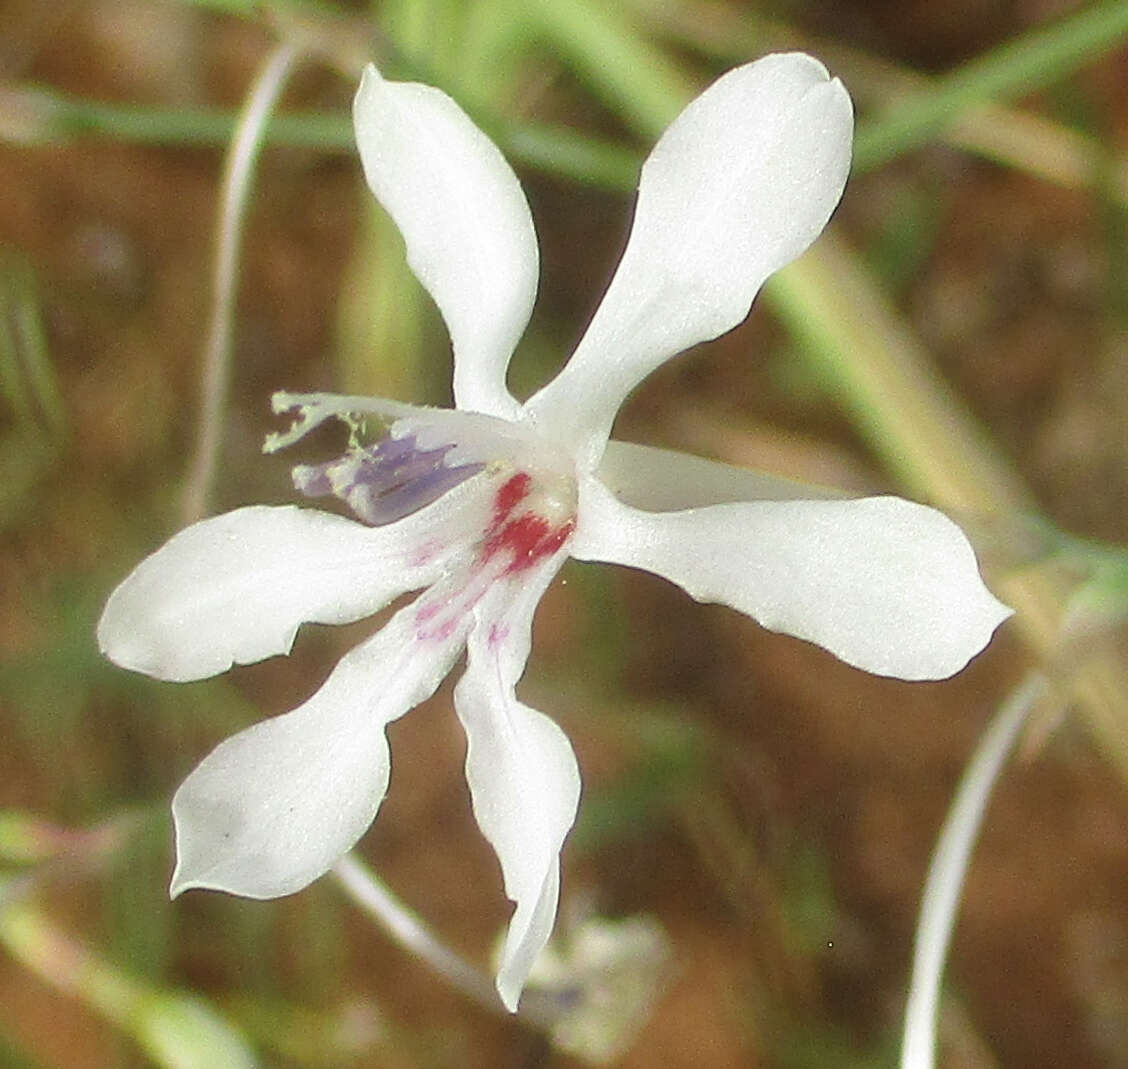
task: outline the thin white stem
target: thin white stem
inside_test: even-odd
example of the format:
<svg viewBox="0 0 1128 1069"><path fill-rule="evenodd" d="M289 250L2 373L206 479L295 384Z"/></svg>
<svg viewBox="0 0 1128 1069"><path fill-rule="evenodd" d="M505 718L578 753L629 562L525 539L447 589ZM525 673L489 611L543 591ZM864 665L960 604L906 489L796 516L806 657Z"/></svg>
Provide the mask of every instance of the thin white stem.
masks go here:
<svg viewBox="0 0 1128 1069"><path fill-rule="evenodd" d="M491 1010L506 1012L490 979L439 941L416 915L400 902L377 876L353 854L347 854L334 867L333 874L351 898L378 921L403 947L427 962L454 986L476 1002Z"/></svg>
<svg viewBox="0 0 1128 1069"><path fill-rule="evenodd" d="M379 922L384 929L403 947L426 962L454 987L476 1003L493 1012L506 1017L511 1016L501 1001L491 978L440 942L417 915L405 906L376 875L354 854L347 854L330 870L351 899ZM527 991L521 1001L519 1016L538 1028L548 1029L558 1015L550 997L539 992Z"/></svg>
<svg viewBox="0 0 1128 1069"><path fill-rule="evenodd" d="M230 373L234 315L244 225L248 200L265 125L301 53L292 44L284 43L273 50L259 74L244 105L225 160L217 227L212 313L202 359L202 394L198 436L182 499L182 520L188 524L205 515L221 449Z"/></svg>
<svg viewBox="0 0 1128 1069"><path fill-rule="evenodd" d="M1002 705L986 731L964 773L934 851L926 881L918 924L902 1044L901 1069L934 1069L940 986L967 869L992 789L1030 711L1046 691L1048 683L1039 672L1031 672Z"/></svg>

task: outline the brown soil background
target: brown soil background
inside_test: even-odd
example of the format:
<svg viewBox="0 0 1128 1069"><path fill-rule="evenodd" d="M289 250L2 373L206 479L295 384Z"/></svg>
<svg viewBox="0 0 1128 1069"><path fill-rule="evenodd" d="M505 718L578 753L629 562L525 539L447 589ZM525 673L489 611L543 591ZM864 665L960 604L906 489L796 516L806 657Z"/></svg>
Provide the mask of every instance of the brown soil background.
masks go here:
<svg viewBox="0 0 1128 1069"><path fill-rule="evenodd" d="M585 574L574 568L543 604L525 694L570 732L585 775L585 809L612 819L582 827L564 857L565 903L589 898L603 915L653 914L667 927L675 954L669 987L622 1067L892 1065L922 878L953 788L984 723L1026 664L1007 630L964 674L946 683L912 685L869 677L716 607L697 606L657 579L628 573L599 580L624 624L618 663L592 672ZM90 626L113 583L167 534L194 424L219 152L88 140L63 146L0 146L0 243L32 267L71 431L68 449L5 516L0 546L0 657L9 669L0 704L0 808L25 808L60 823L89 824L130 803L161 803L231 723L206 689L175 696L99 667ZM1067 192L936 147L851 184L837 222L860 243L878 243L909 192L943 188L931 238L898 282L897 297L941 366L1035 490L1048 516L1074 533L1128 543L1127 373L1122 225L1092 193ZM1081 728L1067 721L1037 754L1011 768L999 786L972 869L949 972L946 1067L1128 1067L1128 798ZM167 905L168 822L138 860L50 894L52 916L131 970L207 994L238 1016L241 996L376 1017L380 1033L366 1053L337 1063L267 1053L266 1065L563 1067L576 1064L527 1031L472 1007L351 913L323 886L272 907L197 894ZM241 292L236 383L220 492L221 505L290 499L285 463L258 454L274 388L332 388L335 305L364 199L353 158L268 149L250 222ZM9 2L0 7L0 73L97 99L219 106L237 104L270 41L259 27L177 6ZM762 308L734 334L663 369L634 398L619 423L620 436L724 453L733 436L778 463L873 488L889 486L831 399L796 382L787 341ZM469 815L449 688L393 728L394 788L363 850L393 886L460 949L479 960L507 914L495 863ZM942 70L1071 6L1062 2L798 4L799 24L921 69ZM624 199L525 173L545 263L534 329L567 351L616 260L630 208ZM143 1065L135 1049L85 1009L0 956L0 1028L43 1067ZM235 672L236 690L264 713L288 709L323 676L346 637L320 633L299 641L295 657ZM1053 111L1073 107L1122 147L1128 130L1128 55L1098 62L1042 102ZM648 715L673 724L700 747L700 763L671 772L630 740ZM349 86L310 70L297 77L286 105L346 109ZM440 326L430 348L445 360Z"/></svg>

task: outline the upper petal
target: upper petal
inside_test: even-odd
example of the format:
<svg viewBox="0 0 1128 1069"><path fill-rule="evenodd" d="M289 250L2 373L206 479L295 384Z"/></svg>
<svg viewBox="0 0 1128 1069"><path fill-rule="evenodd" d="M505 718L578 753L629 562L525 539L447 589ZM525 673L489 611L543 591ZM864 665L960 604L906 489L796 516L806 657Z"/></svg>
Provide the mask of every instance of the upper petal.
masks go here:
<svg viewBox="0 0 1128 1069"><path fill-rule="evenodd" d="M655 511L677 510L735 501L805 499L842 496L824 488L679 451L610 439L597 472L598 478L620 501L638 508Z"/></svg>
<svg viewBox="0 0 1128 1069"><path fill-rule="evenodd" d="M623 505L593 478L581 487L579 523L571 549L576 558L620 563L652 571L680 585L697 600L722 602L752 616L763 626L817 643L848 663L871 672L911 680L946 678L958 671L987 644L996 626L1011 613L983 585L971 545L958 527L938 511L891 496L840 501L768 501L728 504L668 513L649 513Z"/></svg>
<svg viewBox="0 0 1128 1069"><path fill-rule="evenodd" d="M659 141L643 168L633 229L619 268L577 351L559 376L529 402L530 409L559 436L579 446L593 463L607 438L615 413L628 392L661 363L682 350L727 331L743 320L763 280L800 254L821 231L841 196L849 166L853 126L852 106L845 88L810 56L796 53L770 56L728 72L686 108Z"/></svg>
<svg viewBox="0 0 1128 1069"><path fill-rule="evenodd" d="M485 527L492 498L472 478L423 510L386 527L371 528L329 513L292 507L253 506L202 521L183 530L143 562L112 592L97 628L101 650L119 665L166 680L181 681L203 678L226 670L233 663L248 663L289 651L301 622L344 623L376 612L395 596L434 581L466 544Z"/></svg>
<svg viewBox="0 0 1128 1069"><path fill-rule="evenodd" d="M224 741L189 775L172 799L178 861L171 886L173 896L190 888L208 888L254 898L270 898L298 891L329 869L357 840L372 821L386 791L390 768L385 726L430 695L451 668L464 642L465 626L442 636L420 633L418 602L401 610L380 632L344 656L317 693L293 712L261 722Z"/></svg>
<svg viewBox="0 0 1128 1069"><path fill-rule="evenodd" d="M579 772L569 741L553 720L516 700L515 685L523 672L530 647L532 617L543 590L558 569L563 556L558 555L518 582L499 582L475 609L475 623L468 641L468 666L455 691L456 710L468 737L466 772L477 822L499 857L507 896L516 904L504 945L497 981L499 996L513 1012L534 961L549 939L555 920L559 890L559 851L575 818L580 788Z"/></svg>
<svg viewBox="0 0 1128 1069"><path fill-rule="evenodd" d="M356 139L368 185L402 232L411 268L438 305L451 335L455 355L454 392L458 407L509 417L518 409L504 382L509 358L528 321L536 293L539 264L537 243L529 208L518 181L497 148L444 92L423 84L388 82L370 64L365 70L353 105Z"/></svg>

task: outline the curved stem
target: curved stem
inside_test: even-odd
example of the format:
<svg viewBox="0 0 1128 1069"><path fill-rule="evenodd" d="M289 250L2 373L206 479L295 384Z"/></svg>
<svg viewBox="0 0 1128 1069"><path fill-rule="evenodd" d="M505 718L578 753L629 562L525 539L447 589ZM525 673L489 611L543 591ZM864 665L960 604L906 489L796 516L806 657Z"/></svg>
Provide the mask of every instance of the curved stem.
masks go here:
<svg viewBox="0 0 1128 1069"><path fill-rule="evenodd" d="M974 847L991 792L1029 712L1046 691L1048 683L1042 673L1031 672L1004 703L980 741L960 783L934 851L926 881L918 926L902 1044L901 1069L930 1069L934 1066L939 996L942 976L971 853Z"/></svg>
<svg viewBox="0 0 1128 1069"><path fill-rule="evenodd" d="M214 478L221 446L230 372L233 325L244 222L253 175L267 120L300 54L294 46L285 42L273 51L258 76L239 117L225 163L219 211L212 314L203 354L201 411L197 441L181 504L182 519L187 524L199 519L207 512L207 502Z"/></svg>
<svg viewBox="0 0 1128 1069"><path fill-rule="evenodd" d="M403 948L426 962L454 987L480 1006L501 1016L510 1017L509 1012L500 1000L491 977L462 958L437 939L418 916L405 906L375 874L354 854L347 854L330 870L350 898L376 920ZM547 993L526 990L517 1015L533 1026L547 1031L560 1014Z"/></svg>

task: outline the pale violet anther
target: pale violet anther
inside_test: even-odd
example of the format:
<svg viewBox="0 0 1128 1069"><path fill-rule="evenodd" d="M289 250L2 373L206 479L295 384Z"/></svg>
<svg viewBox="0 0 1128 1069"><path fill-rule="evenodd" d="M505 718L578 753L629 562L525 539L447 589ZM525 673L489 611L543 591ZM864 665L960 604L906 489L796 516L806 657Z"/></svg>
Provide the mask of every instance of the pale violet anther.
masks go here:
<svg viewBox="0 0 1128 1069"><path fill-rule="evenodd" d="M724 602L773 628L817 643L858 668L906 679L936 679L960 671L1009 613L986 589L963 533L939 512L897 499L803 500L792 485L697 458L607 440L615 412L629 391L664 360L741 322L764 278L801 253L825 225L847 181L853 114L845 88L806 54L773 55L729 72L690 105L662 137L642 171L633 235L605 298L571 361L558 377L522 406L505 388L507 362L530 314L538 273L537 245L526 200L502 155L448 96L430 87L386 81L369 66L354 102L356 134L367 182L402 230L411 266L440 309L454 342L456 409L432 409L366 397L278 394L274 408L296 413L294 427L267 440L273 452L332 418L351 427L349 452L335 462L294 468L295 485L309 496L336 495L364 522L294 506L245 508L192 525L139 565L110 597L97 631L101 647L116 663L167 680L197 679L289 650L303 622L344 623L376 612L409 590L424 591L338 664L321 688L293 712L257 724L220 744L183 783L173 801L178 859L171 892L201 887L262 899L295 892L326 872L363 834L383 800L390 769L385 727L430 695L466 651L467 662L453 699L468 740L466 773L476 820L499 857L506 893L515 904L496 985L511 1011L555 921L561 848L576 814L580 780L572 748L554 722L517 700L537 602L568 556L644 568L679 584L697 599Z"/></svg>

